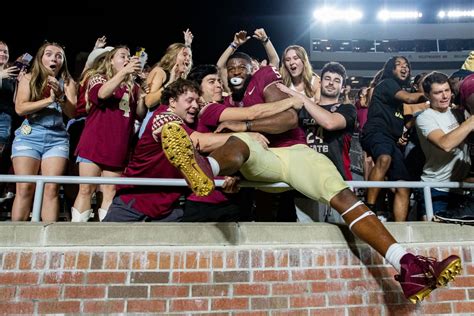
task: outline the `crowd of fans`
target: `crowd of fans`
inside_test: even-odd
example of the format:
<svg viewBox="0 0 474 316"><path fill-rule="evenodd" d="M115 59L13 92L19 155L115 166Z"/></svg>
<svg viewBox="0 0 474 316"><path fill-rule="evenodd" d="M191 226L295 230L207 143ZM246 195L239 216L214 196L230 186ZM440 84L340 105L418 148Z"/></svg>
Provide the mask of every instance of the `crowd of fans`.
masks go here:
<svg viewBox="0 0 474 316"><path fill-rule="evenodd" d="M453 74L421 73L412 80L412 70L405 56L392 56L380 71L376 73L370 85L353 92L346 82L346 69L338 62L327 63L318 75L313 69L304 48L297 45L287 46L280 58L264 29L259 28L250 37L246 31L238 31L215 65L200 65L193 67L192 56L193 33L184 30L184 42L170 45L158 63L152 66L146 63L147 55L142 51L132 57L129 47L107 45L105 36L98 38L79 78L71 78L64 50L58 43L44 43L31 61L24 55L14 61L10 60L7 43L0 41L0 134L1 174L32 175L69 175L115 177L123 176L167 178L181 175L158 170L151 172L156 166L144 166L148 151L141 153L135 148L139 142L156 143L156 135L147 135L147 127L156 123L152 119L161 106L171 107L177 96L172 94L178 81L185 78L197 84L198 108L187 111L199 133L199 152L208 153L226 142L233 132L248 132L266 147L281 147L279 134L289 134L294 140L301 139L315 151L326 156L345 180L352 180L350 152L353 133L358 134L363 149L362 162L364 179L374 181L471 181L471 157L474 99L473 52L459 70ZM157 187L132 188L120 185L62 185L48 182L45 187L41 217L43 221L57 221L60 213L60 202L70 210L67 217L76 222L87 221L95 215L99 221L106 219L110 205L137 206L140 214L135 217L119 216L109 220L239 221L304 221L309 219L295 204L295 200L303 199L317 207L318 202L293 190L282 193L267 193L260 190L237 188L241 173L225 177L225 186L204 199L184 189ZM236 54L251 60L251 74L261 71L272 71L279 83L275 87L287 97L285 101L259 102L259 107L242 107L231 87L241 85L241 77L228 75L245 71L244 65L233 65L230 58ZM424 210L422 200L415 209L410 204L418 193L405 187L387 191L369 187L363 197L368 206L383 220L406 221L414 210L417 219L423 218ZM34 195L34 183L17 183L15 187L0 182L0 202L5 207L10 201L12 221L28 220ZM472 192L434 188L432 192L435 215L468 218L473 215L469 207L460 210L460 205L471 199ZM269 60L259 61L240 52L240 47L250 40L260 40ZM208 104L220 104L218 109L213 109L213 124L206 123L210 116ZM171 191L174 196L165 202L161 197ZM274 120L274 116L286 116L286 120ZM295 114L298 120L296 126L292 118Z"/></svg>
<svg viewBox="0 0 474 316"><path fill-rule="evenodd" d="M303 198L328 204L339 213L352 232L382 255L399 272L396 276L407 299L414 303L422 300L436 288L447 284L462 269L460 256L451 255L441 261L412 254L397 242L377 217L380 188L368 189L364 204L344 181L352 179L349 154L354 132L359 131L364 155L364 174L367 180L469 181L471 168L470 137L474 128L474 51L460 70L449 76L435 71L419 77L411 91L407 90L411 83L411 67L404 56L391 56L369 86L360 89L355 100L351 99L345 67L336 61L327 63L318 75L314 72L304 48L296 45L287 46L280 59L264 29L257 29L252 36L265 47L269 61L258 61L237 49L252 38L244 31L238 31L216 64L192 65L193 34L187 29L184 33L185 42L171 44L159 62L151 68L146 65L146 53L142 50L132 56L126 46L106 47L106 37L98 38L80 77L75 79L70 75L63 47L56 43L43 43L28 68L29 59L26 55L10 64L7 44L0 41L0 147L2 155L2 173L8 173L9 161L15 175L64 175L157 178L185 178L189 187L81 184L78 188L64 185L64 199L69 200L71 222L87 222L92 217L94 203L100 222L150 221L171 222L279 220L286 221L301 219L295 206L295 198ZM469 220L473 217L472 193L433 188L434 213L445 219ZM11 212L11 221L28 221L34 194L34 184L17 182ZM45 186L41 216L43 221L58 221L60 184L49 183ZM293 191L269 195L253 189L239 190L239 178L255 181L288 183ZM393 193L393 205L390 209L395 221L404 221L408 218L410 188L396 188ZM8 192L1 201L12 200L4 183L1 191ZM223 179L223 186L216 189L213 179Z"/></svg>

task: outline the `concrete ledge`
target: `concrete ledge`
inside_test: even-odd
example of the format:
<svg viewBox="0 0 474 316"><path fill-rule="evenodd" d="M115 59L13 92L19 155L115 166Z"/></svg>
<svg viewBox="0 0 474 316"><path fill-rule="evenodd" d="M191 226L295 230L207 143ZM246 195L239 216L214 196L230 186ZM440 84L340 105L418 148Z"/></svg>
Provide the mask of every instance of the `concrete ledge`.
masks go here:
<svg viewBox="0 0 474 316"><path fill-rule="evenodd" d="M147 223L57 223L51 224L2 222L0 226L0 247L26 247L123 246L228 246L251 245L287 245L291 244L306 245L346 245L350 243L362 243L355 238L346 226L323 223L302 224L298 223ZM405 223L386 223L386 226L399 242L404 243L474 242L474 227L427 222L409 222Z"/></svg>

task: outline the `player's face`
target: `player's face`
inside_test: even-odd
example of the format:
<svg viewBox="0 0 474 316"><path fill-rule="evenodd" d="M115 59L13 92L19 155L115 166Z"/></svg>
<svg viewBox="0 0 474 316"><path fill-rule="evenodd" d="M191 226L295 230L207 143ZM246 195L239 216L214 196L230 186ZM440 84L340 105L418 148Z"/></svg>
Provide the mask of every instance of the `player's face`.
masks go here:
<svg viewBox="0 0 474 316"><path fill-rule="evenodd" d="M240 58L231 58L227 63L228 84L232 91L239 90L243 88L247 78L251 75L252 66L250 62L244 59Z"/></svg>
<svg viewBox="0 0 474 316"><path fill-rule="evenodd" d="M216 74L211 74L204 77L201 83L202 96L201 97L204 101L205 103L221 101L222 97L222 83L220 77Z"/></svg>
<svg viewBox="0 0 474 316"><path fill-rule="evenodd" d="M181 94L176 98L178 99L170 98L169 102L170 110L177 115L182 118L185 122L189 124L194 123L197 114L199 109L198 102L199 95L193 91L188 90Z"/></svg>

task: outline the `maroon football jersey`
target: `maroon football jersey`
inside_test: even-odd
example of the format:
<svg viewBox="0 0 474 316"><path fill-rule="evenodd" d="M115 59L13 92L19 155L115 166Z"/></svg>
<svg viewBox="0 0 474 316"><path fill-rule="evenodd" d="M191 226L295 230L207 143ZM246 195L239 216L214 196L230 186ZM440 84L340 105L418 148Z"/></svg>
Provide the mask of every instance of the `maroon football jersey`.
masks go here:
<svg viewBox="0 0 474 316"><path fill-rule="evenodd" d="M195 131L190 128L176 115L167 111L168 107L163 105L155 110L135 148L129 163L123 175L125 177L162 178L177 178L182 179L181 173L168 161L162 148L161 137L161 129L167 123L173 121L181 123L186 132L190 135ZM146 215L154 218L165 215L170 212L172 208L178 201L181 195L187 191L185 187L144 186L118 185L117 188L117 193L126 204L132 202L131 206Z"/></svg>
<svg viewBox="0 0 474 316"><path fill-rule="evenodd" d="M87 115L86 110L86 100L85 95L87 86L87 82L83 83L85 84L79 85L79 86L77 98L77 104L76 108L75 117L80 117L85 116Z"/></svg>
<svg viewBox="0 0 474 316"><path fill-rule="evenodd" d="M252 77L246 89L243 100L240 102L230 102L235 106L242 106L246 107L261 103L265 103L264 91L266 87L275 82L281 82L281 76L276 68L270 66L266 66L260 68ZM270 147L288 147L297 144L306 144L304 131L298 127L279 134L264 134L270 140Z"/></svg>
<svg viewBox="0 0 474 316"><path fill-rule="evenodd" d="M203 133L214 132L219 124L219 120L222 113L227 107L226 105L219 103L213 103L207 105L200 111L197 124L197 131Z"/></svg>
<svg viewBox="0 0 474 316"><path fill-rule="evenodd" d="M134 122L136 117L136 113L139 87L135 85L131 96L127 86L123 85L117 88L111 97L103 100L98 97L99 90L107 80L103 77L98 75L90 78L88 96L91 107L88 115L86 119L85 126L76 150L76 155L80 156L102 165L115 168L125 168L134 131Z"/></svg>

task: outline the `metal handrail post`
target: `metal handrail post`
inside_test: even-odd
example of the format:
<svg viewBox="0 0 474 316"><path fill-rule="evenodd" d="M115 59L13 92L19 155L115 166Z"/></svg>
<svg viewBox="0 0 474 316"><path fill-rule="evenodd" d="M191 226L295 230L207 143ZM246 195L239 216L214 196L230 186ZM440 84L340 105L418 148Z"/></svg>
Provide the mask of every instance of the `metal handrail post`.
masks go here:
<svg viewBox="0 0 474 316"><path fill-rule="evenodd" d="M35 222L39 222L41 217L41 212L42 204L44 189L45 182L41 180L37 180L36 182L36 186L32 213L32 221Z"/></svg>
<svg viewBox="0 0 474 316"><path fill-rule="evenodd" d="M434 215L433 212L433 207L431 197L431 187L427 186L423 187L424 198L426 215L427 215L427 220L430 221L432 220Z"/></svg>

